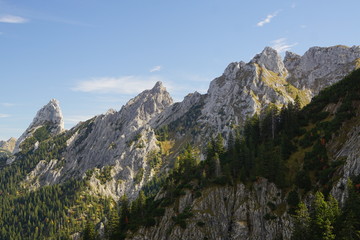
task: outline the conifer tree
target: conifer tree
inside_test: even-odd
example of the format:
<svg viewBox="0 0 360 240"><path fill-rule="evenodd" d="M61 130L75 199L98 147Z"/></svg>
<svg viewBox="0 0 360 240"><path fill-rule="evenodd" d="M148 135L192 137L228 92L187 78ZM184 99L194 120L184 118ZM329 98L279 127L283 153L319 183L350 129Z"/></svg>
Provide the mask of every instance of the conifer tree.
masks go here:
<svg viewBox="0 0 360 240"><path fill-rule="evenodd" d="M311 239L310 228L311 220L310 215L308 209L304 203L300 203L296 212L292 237L291 239L294 240L306 240Z"/></svg>
<svg viewBox="0 0 360 240"><path fill-rule="evenodd" d="M83 240L96 240L98 236L97 237L97 233L95 229L94 223L89 219L88 218L83 234Z"/></svg>
<svg viewBox="0 0 360 240"><path fill-rule="evenodd" d="M130 212L129 201L125 193L121 198L120 201L121 210L120 219L120 230L122 231L126 229L129 222Z"/></svg>
<svg viewBox="0 0 360 240"><path fill-rule="evenodd" d="M108 221L105 227L105 234L107 238L107 239L112 240L118 239L120 235L120 227L119 223L120 217L119 219L118 209L115 207L113 207L110 211L110 213Z"/></svg>

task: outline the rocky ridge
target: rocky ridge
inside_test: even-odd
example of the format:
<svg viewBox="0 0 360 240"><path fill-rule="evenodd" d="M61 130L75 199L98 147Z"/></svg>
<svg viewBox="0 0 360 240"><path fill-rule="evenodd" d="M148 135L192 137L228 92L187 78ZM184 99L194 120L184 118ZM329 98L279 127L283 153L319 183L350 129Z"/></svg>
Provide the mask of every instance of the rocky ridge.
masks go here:
<svg viewBox="0 0 360 240"><path fill-rule="evenodd" d="M14 152L13 151L15 147L16 141L16 139L12 137L6 141L0 141L0 149L3 149L10 152Z"/></svg>
<svg viewBox="0 0 360 240"><path fill-rule="evenodd" d="M312 47L302 56L287 51L284 61L274 49L267 47L249 62L234 62L229 64L222 75L211 82L207 94L201 95L195 93L187 97L172 110L164 111L154 122L154 128L171 124L170 118L173 122L186 119L191 115L192 123L191 130L195 128L201 129L196 135L209 137L215 133L220 132L226 137L232 131L233 126L242 125L248 117L260 112L269 105L274 105L280 108L284 105L294 101L298 96L302 105L306 105L311 99L316 94L322 89L340 80L350 72L360 67L360 46L347 47L343 46L336 46L332 47ZM193 106L198 106L198 110L194 116Z"/></svg>
<svg viewBox="0 0 360 240"><path fill-rule="evenodd" d="M286 211L286 202L281 196L281 190L278 190L274 184L270 183L265 179L260 179L249 189L244 184L239 184L232 186L213 187L205 190L200 197L196 197L189 191L183 196L178 201L173 208L167 208L164 216L156 227L146 228L142 228L133 235L130 235L129 239L143 240L158 239L249 239L255 240L284 238L290 240L292 223L289 216ZM187 220L186 228L183 228L173 222L172 217L184 212L187 208L192 210L193 216ZM274 213L269 206L275 206L279 209Z"/></svg>
<svg viewBox="0 0 360 240"><path fill-rule="evenodd" d="M237 62L229 64L222 75L211 82L208 92L203 95L196 92L187 96L179 103L174 103L163 85L159 82L150 90L146 90L131 100L118 111L112 110L81 123L67 131L63 131L63 122L59 104L56 100L52 100L38 112L30 126L18 140L15 153L21 151L21 143L42 126L47 126L52 136L67 136L62 157L46 161L42 159L21 184L31 189L63 182L70 178L89 178L90 192L118 200L124 194L133 199L145 183L153 177L156 173L149 163L153 153L160 153L162 149L156 131L165 126L169 126L171 139L178 148L170 150L176 155L181 145L187 140L200 147L205 143L204 139L216 133L222 133L225 137L232 131L234 126L243 124L247 117L260 112L268 105L282 106L295 100L298 95L302 104L306 104L318 91L341 79L347 74L360 66L359 46L350 47L336 46L328 48L311 48L302 56L287 52L284 61L274 49L266 47L263 52L255 56L249 63ZM221 239L217 236L226 236L226 239L273 239L280 236L289 240L291 221L286 211L286 202L282 193L276 186L264 179L259 179L251 188L240 184L230 187L212 187L203 192L201 197L195 197L191 192L187 192L178 201L173 208L167 208L164 216L156 228L141 228L132 239ZM345 143L337 148L333 154L335 159L346 159L341 178L331 192L342 202L346 194L344 187L349 176L360 173L359 151L355 148L359 142L359 127L354 127L347 137ZM171 220L172 216L182 213L189 206L194 213L186 229L182 229ZM276 211L271 210L271 206L276 206Z"/></svg>
<svg viewBox="0 0 360 240"><path fill-rule="evenodd" d="M89 175L92 188L94 193L112 197L117 199L126 193L130 197L136 196L137 192L145 181L153 174L147 162L147 156L152 152L157 152L160 150L156 140L155 133L148 123L152 119L165 109L171 105L173 101L169 94L159 81L151 90L147 90L141 93L136 97L132 99L118 111L110 110L105 114L99 115L83 123L78 124L77 126L67 132L68 138L66 145L66 149L63 155L63 159L55 159L47 164L40 162L30 175L33 176L26 181L34 188L45 185L59 183L73 177L85 176ZM109 171L109 175L105 180L101 180L100 175L106 171Z"/></svg>
<svg viewBox="0 0 360 240"><path fill-rule="evenodd" d="M56 99L52 99L49 103L40 109L37 113L32 122L22 135L17 139L13 153L17 153L17 152L21 151L21 146L20 146L23 141L29 137L31 137L34 132L39 128L46 125L49 129L49 133L54 136L64 131L64 125L63 116L60 107L59 103Z"/></svg>
<svg viewBox="0 0 360 240"><path fill-rule="evenodd" d="M155 130L169 125L171 139L175 142L176 148L172 152L180 150L183 143L189 141L201 148L204 143L203 139L219 132L226 137L233 130L234 126L242 125L246 119L256 113L260 113L266 106L273 105L280 107L295 100L298 95L302 104L308 103L313 95L330 84L339 80L351 71L359 66L360 53L358 46L350 47L337 46L328 48L315 47L310 49L302 56L287 52L284 61L274 49L267 47L249 62L236 62L229 64L222 75L211 82L207 94L202 95L196 92L185 97L182 102L174 104L169 94L159 81L153 89L145 91L129 101L120 111L110 110L105 114L99 115L83 123L81 123L65 133L68 137L62 159L53 159L50 163L40 162L38 167L33 170L27 184L35 187L62 182L69 178L90 175L93 191L102 195L106 195L117 199L125 193L130 197L135 196L144 183L152 177L155 173L148 163L151 154L161 152ZM39 127L52 122L51 133L55 135L63 131L63 123L60 109L56 100L52 100L49 104L39 111L33 122L18 141L14 152L18 152L20 143L34 132ZM110 175L106 181L100 180L99 176L110 169ZM330 79L329 83L320 79Z"/></svg>

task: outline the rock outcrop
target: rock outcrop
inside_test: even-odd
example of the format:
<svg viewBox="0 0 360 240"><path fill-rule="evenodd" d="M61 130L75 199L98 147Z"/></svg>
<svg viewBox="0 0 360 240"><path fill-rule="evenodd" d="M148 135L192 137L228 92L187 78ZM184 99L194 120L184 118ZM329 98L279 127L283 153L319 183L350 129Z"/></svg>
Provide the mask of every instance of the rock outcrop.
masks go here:
<svg viewBox="0 0 360 240"><path fill-rule="evenodd" d="M141 93L136 97L132 99L118 111L110 110L105 114L99 115L83 123L80 123L67 133L69 137L66 144L66 149L63 155L63 159L58 159L52 160L51 167L45 167L44 162L40 162L41 166L36 167L31 174L37 178L32 177L29 183L34 187L62 182L72 177L86 176L90 177L90 183L93 189L93 192L112 197L117 199L126 193L131 198L135 196L142 185L152 174L151 168L148 164L149 153L160 151L155 135L154 129L149 125L149 121L155 118L174 102L160 81L151 90L147 90ZM109 175L105 180L100 177L105 171L109 171Z"/></svg>
<svg viewBox="0 0 360 240"><path fill-rule="evenodd" d="M267 47L253 58L249 63L242 62L234 62L228 65L223 74L211 82L207 94L203 95L194 94L185 98L183 102L175 105L163 112L154 123L156 127L167 125L175 125L171 122L183 121L180 119L192 119L192 123L188 127L189 133L195 129L202 129L196 132L197 136L191 136L195 140L221 132L226 137L232 130L233 126L242 125L248 117L260 112L270 104L279 107L295 101L298 96L302 106L306 104L322 89L338 81L355 69L360 67L360 46L349 47L335 46L326 48L315 47L310 49L302 56L287 51L284 61L274 49ZM194 109L195 104L198 111L189 111Z"/></svg>
<svg viewBox="0 0 360 240"><path fill-rule="evenodd" d="M11 137L11 138L6 141L0 141L0 149L3 149L10 152L14 152L13 151L15 147L16 142L16 138Z"/></svg>
<svg viewBox="0 0 360 240"><path fill-rule="evenodd" d="M181 149L181 145L189 141L201 148L207 142L203 140L212 135L221 132L226 138L234 126L242 125L248 117L260 112L270 104L280 107L295 100L298 95L303 105L309 102L312 96L321 89L339 80L351 71L359 66L360 52L358 47L350 47L337 46L328 48L311 48L302 56L287 52L284 61L274 49L267 47L249 62L236 62L229 64L222 75L211 82L207 94L202 95L196 92L185 97L182 102L173 104L171 97L162 84L158 82L151 90L146 90L131 100L118 111L110 110L105 114L99 115L75 127L67 132L68 139L62 159L53 159L50 166L45 166L43 161L39 167L34 169L33 176L27 183L34 187L62 182L71 177L85 176L92 168L91 182L96 192L117 198L125 193L129 196L136 196L138 190L154 174L147 160L152 153L161 151L154 131L167 125L176 146L172 151L173 157ZM51 134L55 135L63 131L63 121L59 105L56 100L52 100L39 111L30 126L18 140L14 152L18 152L21 142L28 137L39 127L46 125L50 126ZM110 178L106 181L100 181L98 176L110 169ZM329 78L329 82L324 81Z"/></svg>
<svg viewBox="0 0 360 240"><path fill-rule="evenodd" d="M286 211L286 201L282 199L280 190L273 184L264 179L260 179L249 189L244 184L239 184L232 186L213 187L205 190L200 197L196 197L188 190L184 196L183 195L173 207L166 208L165 214L155 227L147 228L142 228L133 235L130 235L129 239L140 240L171 239L187 239L191 240L200 239L240 239L249 240L278 239L290 239L292 222L291 224L290 217ZM192 217L186 219L186 228L177 225L173 218L187 210L192 213Z"/></svg>
<svg viewBox="0 0 360 240"><path fill-rule="evenodd" d="M16 143L14 153L21 151L21 143L42 126L47 126L52 136L59 136L67 138L60 157L48 160L41 160L21 184L33 190L45 185L61 183L71 178L89 178L90 193L111 197L116 200L125 194L131 199L135 198L144 184L154 176L155 171L149 163L156 153L161 152L162 145L154 132L167 126L171 140L176 147L169 150L173 159L184 144L190 142L202 148L210 136L220 132L226 138L235 126L243 125L247 118L262 111L269 105L279 107L295 101L298 96L303 105L307 104L320 90L338 81L353 70L360 67L360 47L335 46L328 48L311 47L303 56L288 52L283 60L274 49L267 47L249 62L236 62L229 64L222 75L211 82L207 94L192 93L186 96L182 102L175 103L160 81L150 90L146 90L131 100L118 111L112 110L81 123L60 135L64 131L62 116L58 102L53 99L38 112L32 123ZM167 208L164 216L155 228L140 229L131 239L221 239L252 239L289 239L291 222L288 213L284 194L272 184L260 178L250 189L242 184L224 187L213 187L206 189L200 197L196 197L189 191L171 208ZM359 151L356 147L360 142L359 128L354 128L352 134L334 155L336 159L347 158L341 179L332 192L339 199L344 199L345 193L342 189L349 176L360 173ZM171 218L184 211L188 207L193 213L185 230L176 224Z"/></svg>
<svg viewBox="0 0 360 240"><path fill-rule="evenodd" d="M312 47L301 57L293 53L287 52L284 60L284 64L289 74L288 81L299 89L309 89L311 92L311 97L317 94L322 89L333 84L341 79L350 72L360 67L360 46L356 46L350 47L338 45L339 46L327 47Z"/></svg>
<svg viewBox="0 0 360 240"><path fill-rule="evenodd" d="M50 102L39 110L36 115L32 122L23 134L19 138L16 142L15 147L13 153L17 153L17 152L21 151L21 144L25 139L29 137L39 128L43 126L47 126L48 130L49 130L51 135L54 136L64 131L64 123L62 113L60 108L59 103L56 99L52 99Z"/></svg>

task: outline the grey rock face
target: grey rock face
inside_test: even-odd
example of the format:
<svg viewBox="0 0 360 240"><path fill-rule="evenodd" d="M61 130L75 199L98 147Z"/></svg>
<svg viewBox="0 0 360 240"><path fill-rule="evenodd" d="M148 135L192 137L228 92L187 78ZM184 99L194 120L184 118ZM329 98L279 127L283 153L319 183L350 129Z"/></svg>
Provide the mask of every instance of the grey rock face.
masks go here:
<svg viewBox="0 0 360 240"><path fill-rule="evenodd" d="M266 47L262 52L263 53L258 54L252 59L250 63L256 63L261 66L275 73L282 75L286 74L287 71L282 60L280 55L278 54L276 50L275 50L270 47Z"/></svg>
<svg viewBox="0 0 360 240"><path fill-rule="evenodd" d="M185 97L183 101L178 103L173 104L169 107L165 109L165 111L160 114L150 122L153 127L156 128L162 125L167 125L175 121L186 114L192 107L200 103L203 98L203 97L200 93L196 92L189 94Z"/></svg>
<svg viewBox="0 0 360 240"><path fill-rule="evenodd" d="M275 50L267 47L248 63L236 62L229 64L222 75L212 81L207 94L202 95L196 92L185 97L182 102L173 104L171 97L159 81L153 89L145 91L129 101L120 111L110 110L105 114L97 116L84 123L79 124L67 133L71 136L67 143L67 147L62 160L56 159L58 163L49 168L41 166L37 168L39 184L32 180L33 185L51 184L60 182L70 177L85 176L86 171L95 167L96 171L91 178L94 188L98 191L116 198L126 193L130 196L135 195L144 182L151 177L153 173L147 162L147 158L150 153L160 151L154 129L167 125L173 127L175 132L177 127L181 128L183 132L176 132L175 140L180 142L189 137L186 132L196 128L196 134L190 136L193 142L200 145L204 143L203 139L215 133L224 133L225 137L231 132L234 125L242 125L248 117L259 112L270 103L280 107L294 100L297 95L307 102L319 90L334 82L338 81L352 70L359 66L359 47L348 48L341 46L327 48L312 48L302 56L291 53L287 53L283 62ZM34 132L39 126L51 123L53 135L63 131L63 122L61 112L57 100L53 100L38 112L33 122L17 142L15 152L19 150L20 143ZM106 166L111 166L111 175L112 179L103 184L96 178ZM141 175L140 182L135 183L134 179ZM324 83L315 79L324 79ZM330 83L326 82L328 78Z"/></svg>
<svg viewBox="0 0 360 240"><path fill-rule="evenodd" d="M0 149L2 149L6 150L10 152L14 152L13 151L15 147L16 141L16 139L12 137L6 141L0 141Z"/></svg>
<svg viewBox="0 0 360 240"><path fill-rule="evenodd" d="M36 115L32 122L26 130L20 137L17 141L14 149L14 153L16 153L20 151L20 145L27 137L32 136L33 132L38 128L47 125L49 126L51 134L54 136L64 131L64 123L62 113L60 108L59 103L56 99L52 99L49 103L39 110Z"/></svg>
<svg viewBox="0 0 360 240"><path fill-rule="evenodd" d="M287 52L283 62L276 51L268 47L249 62L236 62L229 64L222 75L211 82L207 94L202 95L196 92L185 97L181 103L174 103L166 90L159 81L153 89L145 91L129 101L120 111L112 110L79 124L67 132L69 138L66 143L66 149L61 159L53 159L48 162L42 160L27 177L23 184L31 189L50 184L60 183L71 177L89 177L92 193L109 196L116 200L125 193L133 200L141 188L155 173L148 164L151 153L160 151L160 147L156 138L155 129L166 125L174 127L176 143L191 139L196 145L206 143L207 137L215 133L222 133L226 136L233 129L233 125L242 125L248 117L259 112L271 103L279 107L293 101L298 94L305 104L320 90L342 78L360 65L360 47L350 47L337 46L328 48L311 48L302 56ZM290 239L291 220L285 211L272 212L267 203L271 202L280 209L286 208L286 203L281 197L281 192L272 184L261 178L250 190L241 184L231 187L215 187L207 190L200 198L196 198L189 192L180 199L178 206L167 209L157 228L143 229L136 233L133 239L205 239L273 239L277 238ZM33 122L17 142L17 152L21 142L33 133L37 128L51 123L53 135L63 132L63 122L58 102L53 100L39 111ZM344 170L344 174L337 188L333 190L335 196L339 199L343 198L345 193L339 190L349 175L360 173L359 153L356 147L360 144L359 131L355 129L353 134L337 154L339 158L346 157L347 161ZM171 217L183 211L189 205L195 213L185 230L174 224ZM108 169L111 176L104 180L99 177ZM196 128L197 132L189 138L189 132ZM176 126L180 126L184 133L177 132ZM206 226L199 226L200 220Z"/></svg>
<svg viewBox="0 0 360 240"><path fill-rule="evenodd" d="M285 58L284 63L290 75L288 80L295 86L300 89L307 89L311 90L311 96L315 95L322 89L342 79L346 75L360 66L359 64L360 52L360 46L347 47L338 45L339 46L327 47L312 47L301 57L292 53L287 53Z"/></svg>
<svg viewBox="0 0 360 240"><path fill-rule="evenodd" d="M284 61L274 49L267 47L253 58L249 63L235 62L229 64L222 75L211 82L207 94L196 97L196 104L201 104L201 110L195 118L197 127L202 129L200 135L207 136L220 132L226 137L234 125L242 125L246 119L256 113L260 113L264 108L270 104L280 107L291 102L298 96L303 104L307 104L315 94L324 88L340 80L352 71L360 66L360 46L351 47L335 46L326 48L315 47L310 49L302 56L287 51ZM187 98L183 102L176 104L158 117L158 125L165 125L193 114Z"/></svg>
<svg viewBox="0 0 360 240"><path fill-rule="evenodd" d="M348 133L347 139L346 141L335 154L335 160L345 160L345 164L343 168L341 173L339 173L341 177L332 190L331 193L340 203L341 205L344 204L347 197L347 185L348 181L351 177L360 175L360 148L359 150L360 142L360 126L354 126Z"/></svg>
<svg viewBox="0 0 360 240"><path fill-rule="evenodd" d="M213 187L203 191L201 197L195 198L188 190L184 196L180 197L178 204L173 207L166 208L165 214L160 220L156 227L146 228L142 228L128 239L135 239L133 240L170 239L187 239L191 240L202 239L242 239L246 240L281 239L290 239L291 233L291 218L283 207L287 202L281 198L281 191L277 189L275 185L267 182L265 179L259 179L250 190L242 184L238 184L234 186ZM185 220L187 225L184 230L171 219L183 212L185 208L190 208L193 214L191 218ZM275 211L270 209L270 204L279 210Z"/></svg>
<svg viewBox="0 0 360 240"><path fill-rule="evenodd" d="M62 160L56 160L57 162L62 161L61 168L57 167L58 165L53 163L50 167L45 168L41 162L31 175L37 176L37 180L32 179L27 183L34 187L49 184L59 183L71 177L86 176L87 170L96 169L90 176L90 184L94 193L114 197L112 198L117 199L126 193L131 198L137 195L138 191L145 182L145 180L150 178L153 174L151 169L147 162L149 153L160 151L153 128L149 125L149 121L155 118L174 102L169 94L163 86L161 82L158 82L153 89L144 91L134 98L129 101L120 111L110 110L105 114L97 116L85 122L79 124L68 132L71 136L67 142L67 147ZM106 168L110 168L110 178L101 183L99 176Z"/></svg>

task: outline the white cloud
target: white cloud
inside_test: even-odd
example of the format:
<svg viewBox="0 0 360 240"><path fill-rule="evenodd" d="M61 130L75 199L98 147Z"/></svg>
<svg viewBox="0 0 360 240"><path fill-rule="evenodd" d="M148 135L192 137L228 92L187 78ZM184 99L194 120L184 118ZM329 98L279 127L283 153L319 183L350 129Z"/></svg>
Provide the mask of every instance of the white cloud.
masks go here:
<svg viewBox="0 0 360 240"><path fill-rule="evenodd" d="M0 103L1 106L6 107L11 107L15 105L16 104L4 102L2 103Z"/></svg>
<svg viewBox="0 0 360 240"><path fill-rule="evenodd" d="M257 26L260 27L261 27L266 24L271 22L271 19L275 17L275 15L276 17L279 11L276 12L272 14L267 15L267 17L263 20L257 23Z"/></svg>
<svg viewBox="0 0 360 240"><path fill-rule="evenodd" d="M290 50L292 47L297 45L298 43L289 44L287 43L287 39L285 38L282 38L274 40L270 43L272 43L272 46L270 46L280 53Z"/></svg>
<svg viewBox="0 0 360 240"><path fill-rule="evenodd" d="M119 77L120 78L111 77L95 78L85 81L79 82L76 86L71 89L74 91L86 92L103 93L110 93L131 94L135 94L147 89L151 89L154 86L156 82L162 80L157 77L143 77L129 76Z"/></svg>
<svg viewBox="0 0 360 240"><path fill-rule="evenodd" d="M150 68L150 72L156 72L161 70L162 68L162 66L158 65L159 66L154 66L151 70Z"/></svg>
<svg viewBox="0 0 360 240"><path fill-rule="evenodd" d="M6 118L11 116L12 115L6 114L1 114L0 112L0 118Z"/></svg>
<svg viewBox="0 0 360 240"><path fill-rule="evenodd" d="M26 19L22 17L11 15L2 15L4 16L0 16L0 23L24 23L28 22L28 19Z"/></svg>
<svg viewBox="0 0 360 240"><path fill-rule="evenodd" d="M85 121L90 119L95 116L85 115L74 115L70 116L64 118L64 123L68 125L71 125L79 123L81 121Z"/></svg>

